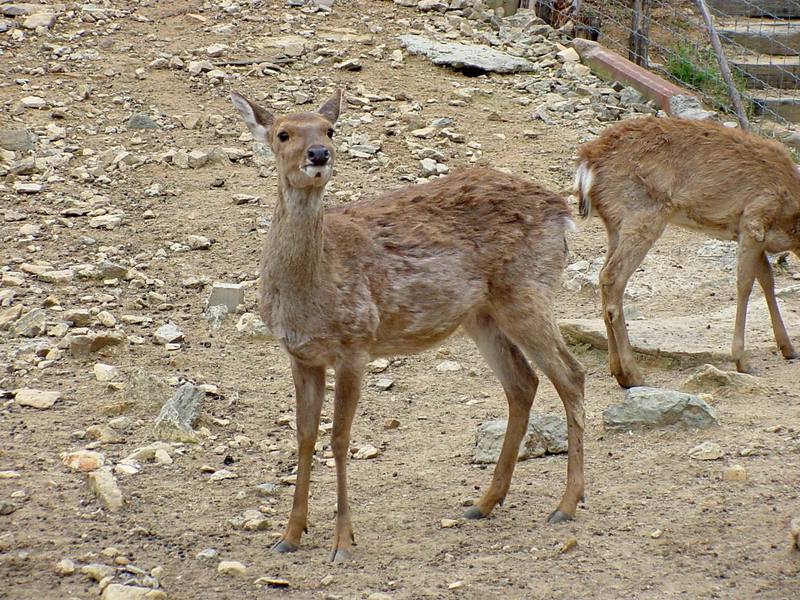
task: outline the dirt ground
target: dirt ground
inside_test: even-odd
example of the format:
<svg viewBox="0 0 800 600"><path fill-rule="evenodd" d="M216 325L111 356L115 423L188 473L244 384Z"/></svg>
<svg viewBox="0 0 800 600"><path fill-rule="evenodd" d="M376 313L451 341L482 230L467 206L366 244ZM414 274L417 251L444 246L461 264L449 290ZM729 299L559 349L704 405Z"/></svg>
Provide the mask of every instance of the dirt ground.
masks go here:
<svg viewBox="0 0 800 600"><path fill-rule="evenodd" d="M17 471L19 478L0 479L0 499L12 500L18 510L0 518L0 599L10 600L88 599L98 597L98 584L83 574L57 575L56 562L111 563L109 547L146 572L163 566L158 580L170 599L205 600L283 596L297 598L366 598L381 591L391 598L736 598L787 599L800 597L800 553L789 551L788 522L800 514L800 364L783 360L776 350L754 354L753 364L769 389L763 394L712 399L722 427L701 431L604 432L601 412L624 394L607 373L604 352L573 348L587 370L586 502L572 523L548 527L544 519L559 501L566 475L566 454L519 463L507 501L487 519L443 529L440 519L460 517L464 501L479 496L492 471L470 464L477 424L506 415L503 391L469 340L458 334L439 349L393 361L385 373L367 376L351 445L372 444L382 450L374 460L351 460L349 478L356 542L355 561L341 566L326 562L333 533L335 476L326 459L326 433L312 475L310 527L298 553L275 555L268 550L286 525L293 487L282 482L294 469L293 390L287 359L275 342L249 338L234 330L235 315L212 333L202 315L209 289L184 288L186 278L206 276L209 281L253 281L265 232L259 223L272 209L276 177L260 177L252 160L186 170L155 160L139 167L112 171L106 180L80 181L59 170L38 195L14 194L10 177L0 191L0 211L24 213L24 220L0 223L2 270L18 272L20 263L49 262L57 268L112 259L145 274L145 284L77 279L59 287L27 278L15 302L40 308L51 294L65 310L80 307L151 318L146 324L120 323L127 334L145 338L77 359L67 353L44 368L25 362L25 340L0 331L0 388L59 390L64 398L46 411L19 406L7 397L0 406L0 471ZM154 157L170 148L251 147L237 138L244 130L225 95L234 86L260 98L280 87L290 108L293 87L320 103L337 83L356 95L400 96L422 104L422 122L450 116L454 129L482 146L483 159L557 190L570 189L575 148L591 132L581 125L549 127L512 102L520 76L465 77L412 56L396 67L387 60L408 24L431 18L384 1L337 0L331 14L304 15L301 26L285 18L300 13L282 1L261 2L256 19L243 19L198 0L113 3L131 13L99 24L61 18L50 33L27 32L22 42L0 33L0 128L45 129L56 109L68 145L78 148L72 167L87 159L84 148L99 153L121 145L137 155ZM59 454L86 446L79 433L110 420L106 409L120 393L92 375L95 362L219 387L204 403L200 420L212 436L176 455L170 466L145 465L140 474L117 477L126 505L118 514L102 510L86 486L86 476L63 468ZM229 44L228 58L252 58L265 36L295 32L297 27L368 36L372 42L328 41L340 56L289 65L280 76L257 77L248 67L228 68L237 79L212 86L182 70L147 68L142 79L134 73L163 53L178 55L216 43ZM657 265L664 285L634 306L644 317L675 316L729 307L735 293L731 272L698 265L699 235L672 230L659 243L644 266ZM367 114L352 102L345 107L341 137L357 132L381 141L387 165L341 156L328 198L334 204L402 184L401 175L418 169L401 133L387 136L398 100L374 101L371 119L346 119ZM111 464L152 441L148 431L156 413L136 406L123 442L99 447ZM88 217L62 218L70 198L88 200L108 196L103 207L126 216L116 230L91 229ZM582 222L570 241L573 260L593 260L604 252L605 238L600 222ZM558 312L567 318L599 316L599 300L593 288L559 293ZM678 389L691 369L642 363L649 384ZM49 45L96 49L97 59L65 61L65 73L38 68L57 62ZM216 562L195 559L206 547L248 566L245 576L219 575ZM152 331L170 320L186 334L180 351L153 344ZM242 531L227 521L259 506L272 523L265 531ZM169 127L131 131L123 125L132 112L161 113ZM727 454L720 461L691 461L686 451L706 440L716 441ZM479 87L491 92L462 107L447 104L455 85ZM217 125L185 130L174 117L191 112L223 116ZM533 411L563 412L552 385L543 380ZM28 94L45 97L52 107L14 114L13 105ZM211 249L181 252L169 249L193 234L212 239ZM800 262L793 256L777 275L779 288L796 283ZM720 469L735 463L747 468L747 482L721 481ZM235 471L239 478L209 483L203 465ZM362 61L360 73L334 69L332 63L352 57ZM253 581L264 576L289 581L284 591L255 585ZM439 373L434 367L446 358L462 364L460 373ZM465 146L453 146L450 168L467 164ZM256 484L277 483L276 497L257 497ZM235 193L260 196L257 203L234 204ZM375 389L378 376L395 381L389 392ZM167 193L152 198L143 191L155 182ZM26 223L42 227L33 237L18 233ZM92 86L88 100L76 100L79 87ZM245 308L255 310L255 291L248 289ZM578 545L562 554L562 546L573 537ZM383 428L391 417L400 421L399 429ZM332 411L328 402L322 422L329 425ZM234 26L219 34L212 27L227 23ZM369 54L383 43L382 59ZM152 291L167 298L153 305Z"/></svg>

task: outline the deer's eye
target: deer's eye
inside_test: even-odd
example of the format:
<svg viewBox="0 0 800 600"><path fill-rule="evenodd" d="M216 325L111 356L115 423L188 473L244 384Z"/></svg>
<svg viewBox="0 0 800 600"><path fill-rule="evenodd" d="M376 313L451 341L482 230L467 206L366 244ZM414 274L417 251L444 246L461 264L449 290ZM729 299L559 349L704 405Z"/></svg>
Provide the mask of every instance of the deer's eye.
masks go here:
<svg viewBox="0 0 800 600"><path fill-rule="evenodd" d="M278 139L283 142L287 141L290 137L288 133L284 131L282 131L278 133Z"/></svg>
<svg viewBox="0 0 800 600"><path fill-rule="evenodd" d="M327 135L329 138L333 138L334 132L335 131L331 128L327 130Z"/></svg>

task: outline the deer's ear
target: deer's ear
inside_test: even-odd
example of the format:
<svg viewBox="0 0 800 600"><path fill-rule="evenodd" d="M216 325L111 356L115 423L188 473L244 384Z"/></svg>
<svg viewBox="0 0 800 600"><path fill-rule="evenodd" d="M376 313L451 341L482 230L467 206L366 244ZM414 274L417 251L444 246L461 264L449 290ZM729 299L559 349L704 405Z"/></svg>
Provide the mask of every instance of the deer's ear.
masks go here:
<svg viewBox="0 0 800 600"><path fill-rule="evenodd" d="M237 92L231 92L230 98L234 106L239 112L255 140L263 143L267 143L270 130L274 121L273 115L269 112L246 98Z"/></svg>
<svg viewBox="0 0 800 600"><path fill-rule="evenodd" d="M340 112L342 96L342 90L338 87L333 94L321 107L318 112L332 124L336 122L339 116Z"/></svg>

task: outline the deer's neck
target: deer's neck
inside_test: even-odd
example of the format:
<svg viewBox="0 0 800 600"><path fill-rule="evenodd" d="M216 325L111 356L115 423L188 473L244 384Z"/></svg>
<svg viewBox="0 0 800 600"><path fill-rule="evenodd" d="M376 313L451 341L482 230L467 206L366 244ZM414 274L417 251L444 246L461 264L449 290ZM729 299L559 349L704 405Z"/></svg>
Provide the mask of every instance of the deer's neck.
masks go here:
<svg viewBox="0 0 800 600"><path fill-rule="evenodd" d="M264 256L263 273L267 279L266 284L278 293L290 295L294 293L305 295L320 285L323 277L323 205L324 187L297 189L281 183L278 190L278 198L268 236L266 251Z"/></svg>

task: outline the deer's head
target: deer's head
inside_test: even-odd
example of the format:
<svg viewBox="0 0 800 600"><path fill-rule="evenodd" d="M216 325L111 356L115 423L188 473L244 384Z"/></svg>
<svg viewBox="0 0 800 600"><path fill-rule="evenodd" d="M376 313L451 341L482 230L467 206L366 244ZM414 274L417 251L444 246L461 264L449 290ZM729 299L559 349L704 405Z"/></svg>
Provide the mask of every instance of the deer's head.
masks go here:
<svg viewBox="0 0 800 600"><path fill-rule="evenodd" d="M297 113L278 117L236 92L232 92L230 97L233 104L239 112L255 140L267 144L275 154L277 171L284 184L292 188L323 187L330 180L333 170L335 152L333 142L333 126L339 116L342 94L338 88L317 112Z"/></svg>

